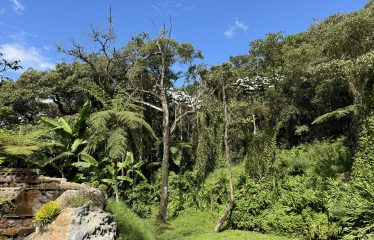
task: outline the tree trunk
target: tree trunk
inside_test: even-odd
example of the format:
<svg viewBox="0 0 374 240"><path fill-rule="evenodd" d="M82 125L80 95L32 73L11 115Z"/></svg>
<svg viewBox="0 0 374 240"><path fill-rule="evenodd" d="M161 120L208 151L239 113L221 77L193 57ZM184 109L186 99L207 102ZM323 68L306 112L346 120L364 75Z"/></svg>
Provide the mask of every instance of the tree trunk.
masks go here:
<svg viewBox="0 0 374 240"><path fill-rule="evenodd" d="M160 222L165 222L166 220L167 213L168 195L168 189L169 167L169 152L170 136L169 113L169 111L166 96L162 97L163 121L163 139L162 137L163 145L163 149L162 172L162 181L160 201L160 205L159 212L157 216L157 221Z"/></svg>
<svg viewBox="0 0 374 240"><path fill-rule="evenodd" d="M230 153L228 138L228 134L229 120L227 106L225 90L225 89L224 85L222 89L223 93L224 113L224 135L225 155L225 159L226 161L228 174L229 182L230 197L223 214L220 218L215 228L215 232L220 232L226 220L231 214L231 212L234 206L234 190L233 186L232 169L232 164L231 160Z"/></svg>

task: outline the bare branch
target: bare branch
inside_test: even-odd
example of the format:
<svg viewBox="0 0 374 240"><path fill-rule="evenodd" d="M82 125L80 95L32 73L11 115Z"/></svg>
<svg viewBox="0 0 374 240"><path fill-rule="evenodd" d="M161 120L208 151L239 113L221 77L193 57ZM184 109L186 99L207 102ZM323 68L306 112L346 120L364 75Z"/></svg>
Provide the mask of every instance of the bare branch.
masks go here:
<svg viewBox="0 0 374 240"><path fill-rule="evenodd" d="M192 108L192 109L185 112L177 117L174 121L171 127L170 132L171 133L173 133L176 128L177 125L179 121L180 121L185 117L188 115L193 113L196 112L197 108L195 107Z"/></svg>
<svg viewBox="0 0 374 240"><path fill-rule="evenodd" d="M133 101L144 105L152 108L160 112L164 112L163 111L160 107L158 107L150 103L140 100L136 99L132 99Z"/></svg>

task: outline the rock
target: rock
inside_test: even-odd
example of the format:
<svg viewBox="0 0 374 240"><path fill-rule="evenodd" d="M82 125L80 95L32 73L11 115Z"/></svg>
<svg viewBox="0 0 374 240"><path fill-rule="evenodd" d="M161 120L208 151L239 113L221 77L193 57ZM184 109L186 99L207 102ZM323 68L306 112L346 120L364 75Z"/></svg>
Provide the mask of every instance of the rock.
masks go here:
<svg viewBox="0 0 374 240"><path fill-rule="evenodd" d="M21 187L10 187L6 188L0 188L0 218L4 215L8 214L12 212L13 212L16 207L16 200L20 194L21 192Z"/></svg>
<svg viewBox="0 0 374 240"><path fill-rule="evenodd" d="M90 203L83 206L78 208L66 208L61 213L51 224L25 238L27 240L82 240L115 240L117 226L112 215L97 207L93 207Z"/></svg>
<svg viewBox="0 0 374 240"><path fill-rule="evenodd" d="M62 193L56 200L56 201L60 206L63 209L67 207L79 207L90 201L92 205L97 207L101 209L104 209L106 204L106 196L104 192L98 189L87 187L82 188L78 190L68 190Z"/></svg>

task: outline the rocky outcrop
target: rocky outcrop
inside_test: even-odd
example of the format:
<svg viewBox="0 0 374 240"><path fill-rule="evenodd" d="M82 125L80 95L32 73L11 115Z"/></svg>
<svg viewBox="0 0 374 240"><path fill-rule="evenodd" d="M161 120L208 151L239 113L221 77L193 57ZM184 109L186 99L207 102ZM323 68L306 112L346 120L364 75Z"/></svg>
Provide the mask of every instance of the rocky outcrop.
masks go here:
<svg viewBox="0 0 374 240"><path fill-rule="evenodd" d="M102 191L98 189L89 187L87 187L77 190L68 190L64 192L55 200L59 205L62 209L69 207L79 207L79 204L83 205L84 204L88 202L93 206L97 207L101 209L105 209L106 203L106 197L103 191Z"/></svg>
<svg viewBox="0 0 374 240"><path fill-rule="evenodd" d="M26 238L28 240L48 240L52 239L57 240L114 240L115 238L117 227L112 215L89 203L88 203L83 206L76 208L66 208L61 213L52 223L43 229L39 229L37 232L33 233Z"/></svg>
<svg viewBox="0 0 374 240"><path fill-rule="evenodd" d="M32 220L34 215L41 205L49 201L54 200L59 204L62 210L61 214L46 228L29 235L27 239L54 239L58 240L67 239L78 240L82 239L105 240L114 239L116 228L112 215L104 211L106 201L106 197L104 193L97 189L89 187L83 184L71 183L61 178L52 178L39 175L39 171L35 169L18 169L0 168L0 239L21 239L25 236L35 231L36 223Z"/></svg>

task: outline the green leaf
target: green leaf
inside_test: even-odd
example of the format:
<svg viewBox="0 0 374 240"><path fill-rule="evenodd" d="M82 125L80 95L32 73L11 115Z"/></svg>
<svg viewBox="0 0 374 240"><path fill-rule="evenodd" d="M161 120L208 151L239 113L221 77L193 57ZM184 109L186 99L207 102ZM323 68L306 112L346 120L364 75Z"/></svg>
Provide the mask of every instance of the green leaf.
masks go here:
<svg viewBox="0 0 374 240"><path fill-rule="evenodd" d="M130 182L128 183L133 183L133 179L129 178L131 177L125 176L118 176L117 179L123 181Z"/></svg>
<svg viewBox="0 0 374 240"><path fill-rule="evenodd" d="M105 191L108 189L108 186L104 184L100 184L98 187L100 190Z"/></svg>
<svg viewBox="0 0 374 240"><path fill-rule="evenodd" d="M42 117L41 120L41 122L50 127L51 128L57 128L59 127L59 123L52 119L46 117Z"/></svg>
<svg viewBox="0 0 374 240"><path fill-rule="evenodd" d="M72 151L70 152L76 152L78 147L81 145L82 145L83 139L75 139L72 145L70 150Z"/></svg>
<svg viewBox="0 0 374 240"><path fill-rule="evenodd" d="M127 152L126 154L126 158L124 162L125 166L129 166L134 162L133 153L131 152Z"/></svg>
<svg viewBox="0 0 374 240"><path fill-rule="evenodd" d="M106 168L108 172L112 175L115 175L115 171L114 166L110 165L107 165Z"/></svg>
<svg viewBox="0 0 374 240"><path fill-rule="evenodd" d="M97 160L87 153L83 152L81 153L79 154L81 155L79 155L82 160L94 166L98 166L98 164Z"/></svg>
<svg viewBox="0 0 374 240"><path fill-rule="evenodd" d="M78 168L82 168L85 169L91 167L89 166L93 166L89 163L87 162L74 162L76 163L72 163L72 165Z"/></svg>
<svg viewBox="0 0 374 240"><path fill-rule="evenodd" d="M56 156L57 157L52 158L50 162L61 159L67 159L71 157L75 157L75 154L71 152L67 151L65 152L63 152Z"/></svg>
<svg viewBox="0 0 374 240"><path fill-rule="evenodd" d="M58 120L59 125L60 124L58 128L62 128L65 132L71 135L72 135L72 130L68 123L66 122L64 118L60 117Z"/></svg>
<svg viewBox="0 0 374 240"><path fill-rule="evenodd" d="M119 162L118 165L118 172L127 167L125 163L123 162Z"/></svg>
<svg viewBox="0 0 374 240"><path fill-rule="evenodd" d="M110 185L116 185L117 183L115 180L111 179L102 179L101 181Z"/></svg>
<svg viewBox="0 0 374 240"><path fill-rule="evenodd" d="M145 180L148 180L146 178L141 171L137 170L135 170L136 173Z"/></svg>
<svg viewBox="0 0 374 240"><path fill-rule="evenodd" d="M145 162L141 161L137 163L132 167L133 169L137 169L144 165L144 163Z"/></svg>
<svg viewBox="0 0 374 240"><path fill-rule="evenodd" d="M170 151L172 154L176 154L178 152L178 148L176 147L170 147Z"/></svg>
<svg viewBox="0 0 374 240"><path fill-rule="evenodd" d="M90 115L91 103L90 101L87 101L83 106L80 111L78 121L74 124L72 133L75 134L76 134L80 137L82 137L86 127L86 122Z"/></svg>

